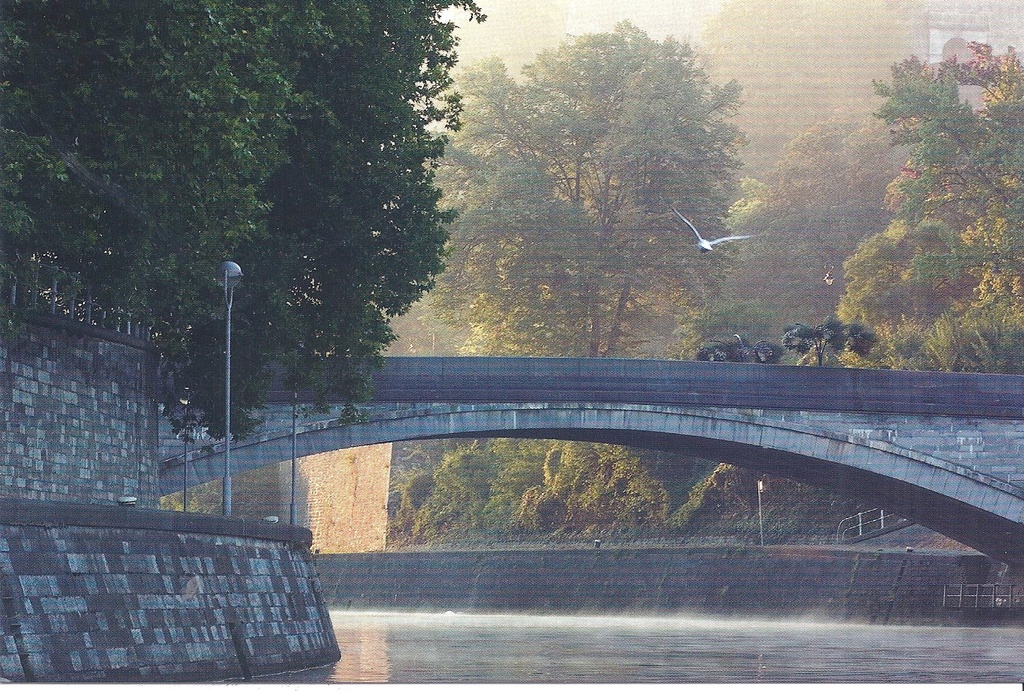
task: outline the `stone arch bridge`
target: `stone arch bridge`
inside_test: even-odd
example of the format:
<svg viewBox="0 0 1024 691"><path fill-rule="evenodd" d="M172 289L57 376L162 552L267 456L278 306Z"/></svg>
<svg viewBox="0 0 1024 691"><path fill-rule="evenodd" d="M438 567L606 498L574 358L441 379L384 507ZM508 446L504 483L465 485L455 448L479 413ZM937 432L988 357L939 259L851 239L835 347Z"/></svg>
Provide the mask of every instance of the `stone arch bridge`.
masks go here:
<svg viewBox="0 0 1024 691"><path fill-rule="evenodd" d="M479 357L395 357L374 375L375 396L364 408L366 420L342 425L330 417L302 425L294 439L299 457L337 449L414 439L510 437L580 440L684 452L796 480L879 505L1011 565L1024 565L1024 377L1017 376L625 359ZM290 392L276 391L272 396L271 417L288 418L290 426L267 430L232 447L232 469L238 473L291 458ZM223 473L223 445L189 457L189 485L216 479ZM161 486L166 494L181 488L181 455L162 462Z"/></svg>

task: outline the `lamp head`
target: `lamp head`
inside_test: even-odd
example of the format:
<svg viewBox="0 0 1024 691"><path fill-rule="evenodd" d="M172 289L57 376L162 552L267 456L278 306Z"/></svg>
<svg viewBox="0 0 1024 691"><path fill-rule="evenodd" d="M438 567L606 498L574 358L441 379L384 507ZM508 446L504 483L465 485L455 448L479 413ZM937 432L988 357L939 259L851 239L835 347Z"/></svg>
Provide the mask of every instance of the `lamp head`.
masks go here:
<svg viewBox="0 0 1024 691"><path fill-rule="evenodd" d="M229 288L237 286L243 276L241 268L237 263L230 261L225 261L221 263L217 277L217 282Z"/></svg>

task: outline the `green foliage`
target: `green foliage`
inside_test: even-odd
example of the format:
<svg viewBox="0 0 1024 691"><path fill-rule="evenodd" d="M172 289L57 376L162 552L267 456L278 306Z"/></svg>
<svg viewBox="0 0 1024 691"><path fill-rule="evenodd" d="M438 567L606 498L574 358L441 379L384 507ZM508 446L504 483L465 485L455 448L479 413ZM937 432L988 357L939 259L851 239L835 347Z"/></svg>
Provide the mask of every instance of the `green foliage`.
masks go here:
<svg viewBox="0 0 1024 691"><path fill-rule="evenodd" d="M166 371L168 402L186 385L214 435L223 431L223 293L212 278L220 261L233 258L246 272L234 304L233 374L234 431L242 433L257 421L251 412L263 401L270 361L291 354L289 382L358 399L366 393L367 373L392 336L387 323L427 290L438 272L450 214L440 211L432 172L444 142L431 128L457 125L460 106L448 75L455 62L453 27L437 17L450 4L478 14L473 2L321 1L246 3L230 0L111 3L100 0L14 0L5 3L2 27L3 176L0 180L0 271L44 259L80 275L100 305L122 305L149 322Z"/></svg>
<svg viewBox="0 0 1024 691"><path fill-rule="evenodd" d="M417 513L432 493L434 485L432 474L422 469L416 469L393 484L397 485L397 496L392 496L389 502L388 541L402 543L412 535L415 529Z"/></svg>
<svg viewBox="0 0 1024 691"><path fill-rule="evenodd" d="M827 350L837 354L847 350L862 357L868 354L873 347L877 339L874 333L859 323L846 324L834 316L830 316L820 325L813 327L799 323L787 326L782 341L783 347L804 356L812 355L818 366L823 365Z"/></svg>
<svg viewBox="0 0 1024 691"><path fill-rule="evenodd" d="M483 511L488 499L490 484L497 472L498 462L493 452L484 445L476 443L458 448L447 454L441 464L434 470L432 490L417 512L412 533L419 539L432 540L463 537L481 526Z"/></svg>
<svg viewBox="0 0 1024 691"><path fill-rule="evenodd" d="M1012 372L1019 371L1019 315L1024 299L1024 166L1019 114L1024 104L1024 71L1014 51L996 57L989 46L971 44L972 59L929 66L912 59L893 67L891 82L875 86L886 101L878 113L891 130L894 143L906 149L908 159L889 189L889 200L898 216L886 231L865 241L845 265L850 281L838 312L841 317L873 322L893 338L872 360L889 366Z"/></svg>
<svg viewBox="0 0 1024 691"><path fill-rule="evenodd" d="M687 501L670 515L669 524L674 531L697 538L726 538L754 542L760 540L760 527L758 517L758 480L762 481L762 516L766 544L784 544L802 540L833 541L836 527L842 519L866 508L854 500L835 496L827 492L783 478L762 475L754 470L720 463L704 480L693 487Z"/></svg>
<svg viewBox="0 0 1024 691"><path fill-rule="evenodd" d="M812 127L788 144L785 156L768 173L764 182L749 182L744 185L744 196L731 207L728 222L732 233L755 236L738 249L736 262L723 287L725 301L757 304L774 319L773 328L799 318L804 314L829 314L834 312L845 285L844 260L852 254L860 241L883 230L891 217L884 204L886 186L900 169L880 122L874 124L829 122Z"/></svg>
<svg viewBox="0 0 1024 691"><path fill-rule="evenodd" d="M837 313L842 319L862 321L891 327L906 322L925 326L954 305L970 298L973 285L963 271L957 268L957 257L962 251L959 237L943 223L926 221L912 227L904 221L896 220L884 231L865 239L845 262L844 268L847 279L847 288L840 301Z"/></svg>
<svg viewBox="0 0 1024 691"><path fill-rule="evenodd" d="M662 525L667 517L668 496L664 488L641 467L638 455L625 447L578 443L563 445L557 470L548 485L551 492L565 504L565 527L570 530L581 531L598 527L622 526L629 527Z"/></svg>
<svg viewBox="0 0 1024 691"><path fill-rule="evenodd" d="M714 228L729 195L737 132L726 122L736 108L735 86L712 86L690 49L673 41L657 42L627 24L612 33L583 36L541 56L524 70L522 84L512 79L499 61L486 62L467 72L458 83L465 96L466 118L442 173L444 189L461 215L453 228L448 271L440 278L436 294L438 309L451 320L469 324L473 333L466 348L472 352L600 356L642 352L660 333L666 341L684 304L712 288L716 269L695 270L696 253L665 207L670 199L705 227ZM722 252L702 263L717 266Z"/></svg>
<svg viewBox="0 0 1024 691"><path fill-rule="evenodd" d="M702 518L706 520L721 517L728 506L737 504L743 513L749 514L751 509L756 510L756 478L752 472L724 464L720 464L708 475L691 489L686 503L673 512L669 520L670 527L681 532L694 527L698 520Z"/></svg>
<svg viewBox="0 0 1024 691"><path fill-rule="evenodd" d="M776 331L781 320L774 307L765 301L753 299L737 302L727 299L722 299L692 310L681 321L675 333L677 340L673 348L666 350L666 356L682 359L688 359L710 340L726 340L722 337L727 334L762 333L771 333Z"/></svg>
<svg viewBox="0 0 1024 691"><path fill-rule="evenodd" d="M669 497L662 483L650 475L636 452L622 447L583 443L515 440L496 440L486 443L476 442L449 450L434 470L416 469L397 483L397 502L388 531L391 544L444 541L486 534L513 535L521 533L578 533L601 529L651 529L663 527L667 518Z"/></svg>
<svg viewBox="0 0 1024 691"><path fill-rule="evenodd" d="M489 489L489 496L483 511L483 522L489 529L506 530L515 530L520 526L522 505L528 492L545 485L547 474L550 470L550 457L554 451L549 442L541 440L536 441L497 439L490 442L490 448L500 460L498 472Z"/></svg>
<svg viewBox="0 0 1024 691"><path fill-rule="evenodd" d="M939 317L925 335L923 349L927 355L929 368L947 371L976 372L993 372L1024 375L1024 320L1015 306L1004 303L969 308L960 312L950 312Z"/></svg>

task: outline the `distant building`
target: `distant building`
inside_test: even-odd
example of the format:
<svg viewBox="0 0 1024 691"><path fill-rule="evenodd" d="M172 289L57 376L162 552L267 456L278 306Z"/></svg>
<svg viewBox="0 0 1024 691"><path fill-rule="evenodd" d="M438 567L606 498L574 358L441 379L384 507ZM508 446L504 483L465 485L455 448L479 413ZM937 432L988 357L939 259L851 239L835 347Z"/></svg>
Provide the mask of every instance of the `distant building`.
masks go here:
<svg viewBox="0 0 1024 691"><path fill-rule="evenodd" d="M480 6L491 18L490 24L465 28L469 51L475 59L480 53L501 54L505 45L527 43L529 48L539 48L543 44L557 44L560 38L612 31L617 23L628 20L658 41L672 36L681 41L699 45L705 22L718 13L727 0L509 0L481 0ZM967 43L972 42L988 43L1000 54L1010 47L1024 47L1024 0L891 0L908 20L914 55L934 64L953 55L968 57ZM533 55L513 52L521 61L530 62Z"/></svg>
<svg viewBox="0 0 1024 691"><path fill-rule="evenodd" d="M931 63L937 63L954 56L963 59L969 56L968 43L975 42L990 44L996 53L1003 53L1010 47L1021 47L1024 43L1024 0L917 0L912 2L902 1L910 18L909 24L912 36L913 54Z"/></svg>

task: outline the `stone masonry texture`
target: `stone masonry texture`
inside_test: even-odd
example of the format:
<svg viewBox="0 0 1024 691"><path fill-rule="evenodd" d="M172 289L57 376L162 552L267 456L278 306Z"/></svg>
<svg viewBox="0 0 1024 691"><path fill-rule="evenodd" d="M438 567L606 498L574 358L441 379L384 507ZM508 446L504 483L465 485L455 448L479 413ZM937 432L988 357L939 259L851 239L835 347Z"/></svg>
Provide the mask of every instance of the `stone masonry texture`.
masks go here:
<svg viewBox="0 0 1024 691"><path fill-rule="evenodd" d="M70 324L65 328L31 325L15 336L0 341L0 496L48 500L114 504L124 494L138 497L140 505L155 506L158 500L156 459L158 414L154 391L156 358L143 341L121 337L109 340L95 337Z"/></svg>
<svg viewBox="0 0 1024 691"><path fill-rule="evenodd" d="M296 523L310 527L313 537L312 548L313 552L336 553L377 551L385 549L388 517L387 510L392 452L391 443L325 452L299 458L297 462L296 483ZM239 474L234 481L234 515L257 519L273 515L286 522L290 514L291 490L291 460Z"/></svg>
<svg viewBox="0 0 1024 691"><path fill-rule="evenodd" d="M361 610L512 612L683 612L747 616L803 616L829 620L884 624L962 624L1024 621L1024 583L1016 582L1017 606L1003 610L955 610L944 606L944 585L1012 582L1002 566L984 555L946 552L865 551L812 547L724 548L720 547L604 548L580 549L420 552L320 555L315 557L326 601L331 608Z"/></svg>
<svg viewBox="0 0 1024 691"><path fill-rule="evenodd" d="M302 505L308 514L308 523L313 534L313 548L316 552L335 553L380 551L384 549L387 530L387 507L392 449L391 443L318 454L302 459L301 468L304 488Z"/></svg>
<svg viewBox="0 0 1024 691"><path fill-rule="evenodd" d="M310 553L312 534L305 528L242 518L152 510L159 502L159 416L155 352L140 338L56 319L35 318L16 335L0 340L0 681L200 681L253 676L331 663L340 657L329 615L323 603ZM136 506L117 506L119 497L136 496Z"/></svg>
<svg viewBox="0 0 1024 691"><path fill-rule="evenodd" d="M310 531L290 526L123 507L104 507L42 502L0 500L0 671L0 677L13 681L135 681L154 682L210 680L253 676L335 662L340 656L309 551Z"/></svg>

